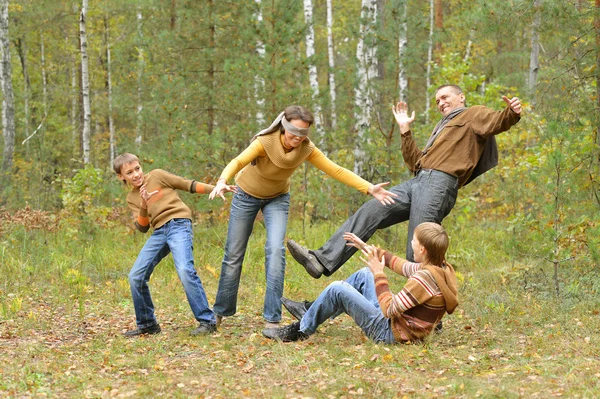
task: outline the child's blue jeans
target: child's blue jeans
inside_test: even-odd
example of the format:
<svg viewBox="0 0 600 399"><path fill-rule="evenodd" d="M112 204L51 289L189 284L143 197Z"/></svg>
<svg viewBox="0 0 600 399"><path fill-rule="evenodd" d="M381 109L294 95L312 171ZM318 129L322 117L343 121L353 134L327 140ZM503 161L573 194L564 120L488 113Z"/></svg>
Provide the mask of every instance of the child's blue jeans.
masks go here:
<svg viewBox="0 0 600 399"><path fill-rule="evenodd" d="M201 281L194 268L193 247L193 233L191 219L173 219L154 231L140 252L129 275L129 280L136 316L136 321L138 328L146 328L157 324L154 312L154 307L151 297L148 282L155 267L165 256L172 252L178 277L182 283L190 306L196 320L202 323L215 324L215 316L208 304L205 292Z"/></svg>

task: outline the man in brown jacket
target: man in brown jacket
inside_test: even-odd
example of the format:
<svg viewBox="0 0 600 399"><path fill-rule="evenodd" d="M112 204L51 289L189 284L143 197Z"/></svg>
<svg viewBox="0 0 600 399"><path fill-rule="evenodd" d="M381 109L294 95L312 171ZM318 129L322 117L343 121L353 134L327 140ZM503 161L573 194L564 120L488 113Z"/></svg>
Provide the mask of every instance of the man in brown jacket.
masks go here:
<svg viewBox="0 0 600 399"><path fill-rule="evenodd" d="M329 276L342 266L356 251L355 247L345 245L344 233L351 232L366 242L377 230L409 220L406 254L408 261L415 261L411 243L415 227L424 222L434 222L440 224L454 206L459 188L463 186L479 175L497 165L497 149L494 136L508 130L519 121L522 110L519 98L502 97L508 106L502 111L495 111L484 106L465 107L465 96L460 87L453 85L443 85L436 90L436 103L442 118L433 131L424 149L419 151L409 126L415 119L414 110L409 117L407 104L401 101L392 109L400 129L404 161L415 177L388 190L397 195L393 205L382 206L377 200L368 201L336 231L330 239L318 250L309 250L292 240L288 240L288 248L292 256L302 265L312 277Z"/></svg>

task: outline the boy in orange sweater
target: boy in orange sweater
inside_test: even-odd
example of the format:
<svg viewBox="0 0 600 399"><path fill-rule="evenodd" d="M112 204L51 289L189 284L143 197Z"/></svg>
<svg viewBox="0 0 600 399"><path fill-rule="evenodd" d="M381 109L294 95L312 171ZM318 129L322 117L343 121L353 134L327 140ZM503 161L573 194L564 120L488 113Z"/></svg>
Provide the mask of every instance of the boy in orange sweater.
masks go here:
<svg viewBox="0 0 600 399"><path fill-rule="evenodd" d="M286 342L304 339L315 332L318 326L331 317L335 317L342 313L350 315L368 337L376 342L389 343L418 341L430 334L446 312L451 314L458 304L456 275L451 265L445 262L445 254L448 247L448 236L442 227L436 223L426 222L416 227L411 244L416 262L411 262L393 255L374 246L367 245L353 233L345 233L344 238L349 241L348 245L360 249L363 255L360 259L368 265L352 275L346 280L333 282L325 289L313 303L305 302L297 302L282 298L283 305L300 321L281 328L265 330L266 337ZM387 278L384 272L385 265L396 273L406 276L408 280L400 293L393 295L390 291Z"/></svg>
<svg viewBox="0 0 600 399"><path fill-rule="evenodd" d="M216 322L214 313L209 307L202 283L194 268L193 249L193 234L190 210L179 197L176 190L184 190L192 193L209 194L214 186L179 177L158 168L144 175L138 157L126 152L114 159L113 168L118 178L131 187L131 191L127 196L127 203L133 213L136 228L143 233L147 232L151 225L154 231L140 252L129 274L129 280L136 316L137 328L122 334L128 338L148 334L156 334L161 332L160 326L156 320L148 283L155 266L168 254L172 252L176 270L184 288L190 306L199 326L190 333L197 336L216 332ZM229 186L224 191L234 191L235 187Z"/></svg>

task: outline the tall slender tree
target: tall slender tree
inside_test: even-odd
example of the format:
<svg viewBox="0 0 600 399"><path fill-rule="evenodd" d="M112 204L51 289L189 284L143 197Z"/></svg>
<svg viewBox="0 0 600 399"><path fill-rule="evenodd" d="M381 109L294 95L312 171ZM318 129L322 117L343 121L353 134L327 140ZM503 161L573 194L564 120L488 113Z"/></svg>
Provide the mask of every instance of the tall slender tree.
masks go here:
<svg viewBox="0 0 600 399"><path fill-rule="evenodd" d="M89 65L87 49L87 38L86 23L88 7L88 0L82 0L82 8L80 14L80 36L82 81L83 115L82 148L83 160L84 164L88 164L92 161L90 159L91 145L90 141L91 139L91 115L90 94L89 71Z"/></svg>
<svg viewBox="0 0 600 399"><path fill-rule="evenodd" d="M532 100L532 105L535 106L536 102L535 90L537 83L537 79L539 67L539 54L540 50L539 35L539 30L541 22L541 12L542 0L534 0L534 17L532 25L530 58L529 71L529 78L528 82L529 94Z"/></svg>
<svg viewBox="0 0 600 399"><path fill-rule="evenodd" d="M407 67L406 60L408 44L408 31L407 14L408 0L401 0L399 7L400 27L399 31L398 46L398 99L407 102L408 83L407 74Z"/></svg>
<svg viewBox="0 0 600 399"><path fill-rule="evenodd" d="M0 77L2 85L3 100L2 103L2 120L4 144L2 171L5 176L9 179L13 161L15 136L14 103L14 98L12 82L12 71L10 50L9 27L8 0L0 0L0 49L1 53L0 70Z"/></svg>
<svg viewBox="0 0 600 399"><path fill-rule="evenodd" d="M328 76L331 113L331 126L334 131L337 127L336 94L335 69L335 57L333 31L333 9L332 0L327 0L327 31L328 53L328 63L329 67Z"/></svg>
<svg viewBox="0 0 600 399"><path fill-rule="evenodd" d="M426 73L426 80L425 103L425 111L426 123L429 123L430 102L431 78L433 59L433 54L434 42L433 38L434 34L434 13L435 7L434 0L430 0L429 28L428 47L428 51Z"/></svg>
<svg viewBox="0 0 600 399"><path fill-rule="evenodd" d="M259 126L263 126L266 122L264 112L265 100L264 96L265 86L265 82L263 77L260 73L260 68L256 73L254 80L254 95L256 103L256 114L255 112L256 121ZM257 30L260 34L263 28L263 22L262 5L261 0L255 0L256 6L256 11L254 12L254 16L257 26ZM259 59L258 62L263 63L264 61L266 51L264 43L259 35L256 42L256 53Z"/></svg>
<svg viewBox="0 0 600 399"><path fill-rule="evenodd" d="M317 143L320 143L324 137L324 130L322 120L322 110L319 95L319 86L318 82L317 69L314 58L315 54L315 38L313 22L313 9L312 0L304 0L304 13L306 25L305 43L306 45L306 55L308 64L309 82L312 93L313 106L315 115L315 125L317 132Z"/></svg>
<svg viewBox="0 0 600 399"><path fill-rule="evenodd" d="M143 106L142 85L145 63L145 56L143 46L143 36L142 23L143 17L140 4L138 3L136 16L137 24L137 46L138 58L137 87L136 124L135 137L135 142L138 147L142 144L142 118Z"/></svg>
<svg viewBox="0 0 600 399"><path fill-rule="evenodd" d="M357 78L358 82L355 92L355 129L358 136L354 150L355 159L354 164L354 172L360 175L363 174L366 153L364 147L370 127L370 120L373 108L372 86L371 81L377 77L377 51L375 29L377 21L377 0L362 0L359 36L356 53L357 63Z"/></svg>
<svg viewBox="0 0 600 399"><path fill-rule="evenodd" d="M106 60L106 85L108 113L109 137L109 158L110 160L109 169L113 164L116 154L116 147L115 132L113 112L113 97L112 88L111 51L109 27L109 19L107 14L104 17Z"/></svg>

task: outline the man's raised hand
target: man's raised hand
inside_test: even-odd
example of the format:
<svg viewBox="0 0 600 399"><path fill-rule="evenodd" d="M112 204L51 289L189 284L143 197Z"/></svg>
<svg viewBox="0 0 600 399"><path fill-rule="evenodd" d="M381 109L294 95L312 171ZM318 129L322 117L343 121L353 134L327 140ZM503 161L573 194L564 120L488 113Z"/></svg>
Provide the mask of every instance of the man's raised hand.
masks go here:
<svg viewBox="0 0 600 399"><path fill-rule="evenodd" d="M506 96L502 96L502 100L517 114L521 114L522 110L522 108L520 100L518 97L514 97L510 99Z"/></svg>

